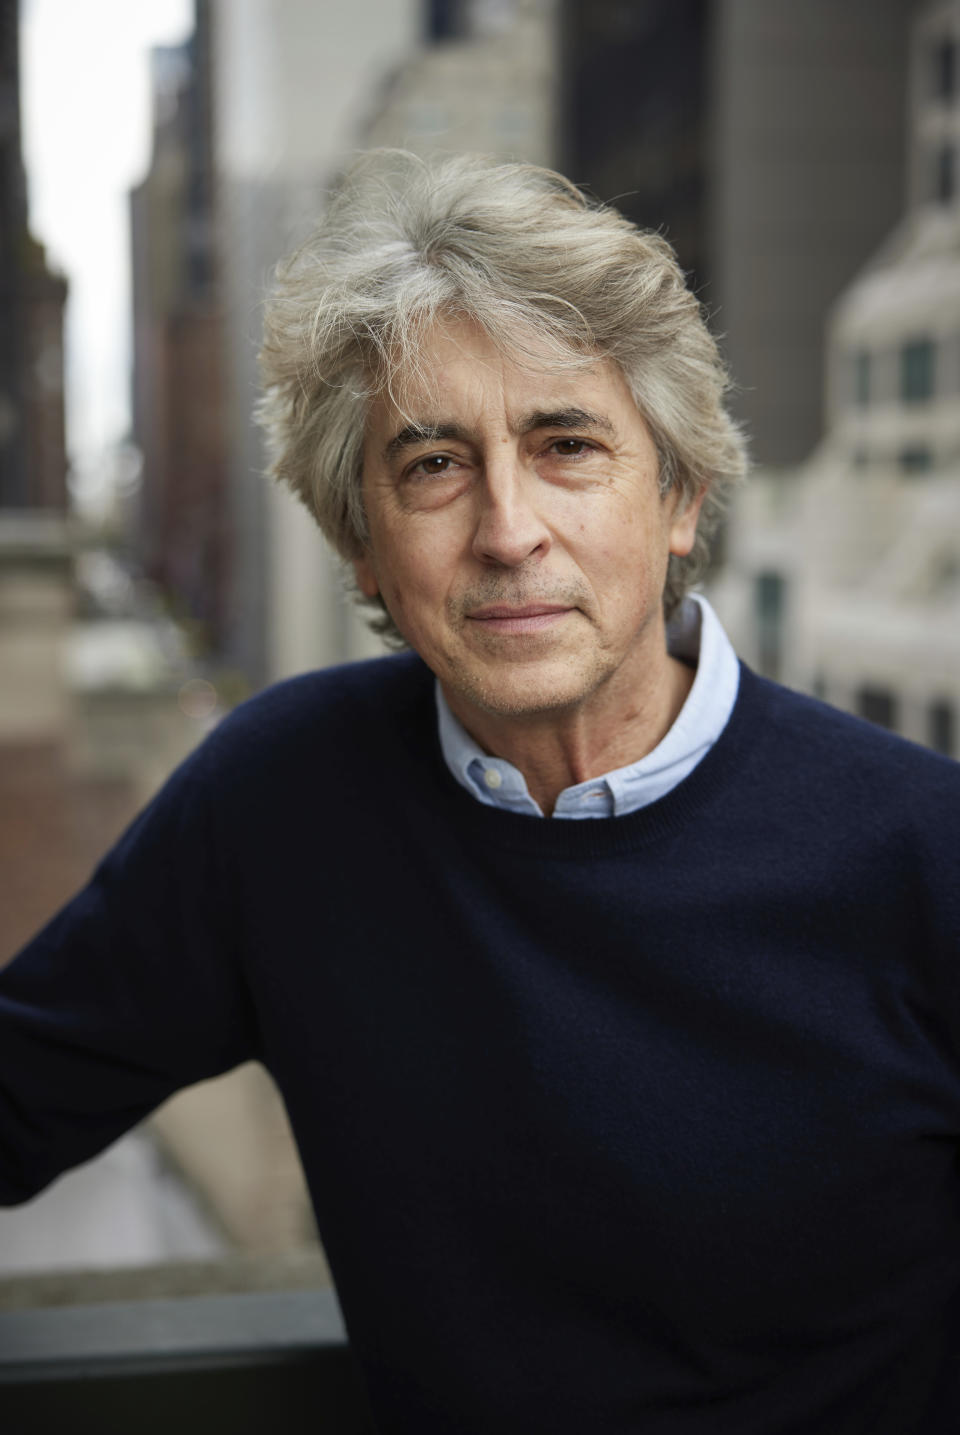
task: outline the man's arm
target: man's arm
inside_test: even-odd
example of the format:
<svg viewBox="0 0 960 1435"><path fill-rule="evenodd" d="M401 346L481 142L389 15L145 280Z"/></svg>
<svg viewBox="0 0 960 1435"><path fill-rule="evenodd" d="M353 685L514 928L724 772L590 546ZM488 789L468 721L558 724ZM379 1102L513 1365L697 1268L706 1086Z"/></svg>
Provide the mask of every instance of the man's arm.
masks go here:
<svg viewBox="0 0 960 1435"><path fill-rule="evenodd" d="M219 1073L256 1054L254 1024L240 967L223 846L215 819L210 755L215 739L190 757L108 854L88 884L0 974L0 1204L16 1203L32 1196L62 1171L96 1154L180 1087Z"/></svg>

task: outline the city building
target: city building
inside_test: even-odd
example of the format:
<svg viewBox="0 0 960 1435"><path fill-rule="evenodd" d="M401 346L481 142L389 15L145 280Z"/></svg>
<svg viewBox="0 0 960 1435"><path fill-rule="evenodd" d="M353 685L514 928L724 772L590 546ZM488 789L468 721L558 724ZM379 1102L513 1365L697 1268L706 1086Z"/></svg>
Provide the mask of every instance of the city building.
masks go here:
<svg viewBox="0 0 960 1435"><path fill-rule="evenodd" d="M759 475L743 495L730 528L728 569L716 586L716 597L745 657L762 670L951 755L960 756L960 299L960 87L957 70L960 30L959 0L942 0L925 8L913 27L909 56L908 210L839 299L831 314L826 337L827 429L811 460L789 476Z"/></svg>
<svg viewBox="0 0 960 1435"><path fill-rule="evenodd" d="M561 9L561 133L559 167L640 225L665 231L706 306L737 382L733 409L749 430L758 463L790 466L806 459L823 429L822 332L830 307L901 213L905 156L905 86L908 27L919 0L803 0L802 5L756 0L564 0Z"/></svg>
<svg viewBox="0 0 960 1435"><path fill-rule="evenodd" d="M65 280L49 271L42 246L30 235L27 220L27 194L21 147L18 0L0 0L0 510L40 509L63 513L67 509L63 340L63 326L67 289Z"/></svg>
<svg viewBox="0 0 960 1435"><path fill-rule="evenodd" d="M362 147L394 146L420 152L472 152L556 167L559 126L559 8L557 0L436 0L426 8L426 44L388 78L357 138Z"/></svg>
<svg viewBox="0 0 960 1435"><path fill-rule="evenodd" d="M227 451L223 393L224 339L216 241L212 127L210 9L208 0L197 0L194 34L181 46L156 48L152 53L153 147L149 172L131 194L134 365L133 372L133 435L142 455L142 478L136 505L134 551L145 574L158 585L179 620L193 628L200 650L218 652L225 642L230 558L230 529L226 483Z"/></svg>
<svg viewBox="0 0 960 1435"><path fill-rule="evenodd" d="M419 0L354 0L348 5L318 5L312 0L212 0L214 143L226 342L225 392L233 563L227 641L229 658L256 686L291 673L379 650L342 592L340 568L305 509L283 489L266 483L263 437L251 417L259 386L256 358L262 332L262 305L272 269L308 232L323 206L325 192L357 142L373 97L421 41L423 19Z"/></svg>

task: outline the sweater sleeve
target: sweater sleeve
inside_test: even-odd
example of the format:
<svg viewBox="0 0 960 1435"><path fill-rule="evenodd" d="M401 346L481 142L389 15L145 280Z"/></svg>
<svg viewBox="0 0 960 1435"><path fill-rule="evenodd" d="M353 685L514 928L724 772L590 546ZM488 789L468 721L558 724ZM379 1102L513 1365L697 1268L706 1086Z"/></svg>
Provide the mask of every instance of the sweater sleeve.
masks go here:
<svg viewBox="0 0 960 1435"><path fill-rule="evenodd" d="M238 958L222 842L216 828L209 756L216 734L178 770L100 864L87 886L0 972L0 1205L28 1199L64 1170L95 1155L182 1086L222 1072L257 1053L253 1021Z"/></svg>

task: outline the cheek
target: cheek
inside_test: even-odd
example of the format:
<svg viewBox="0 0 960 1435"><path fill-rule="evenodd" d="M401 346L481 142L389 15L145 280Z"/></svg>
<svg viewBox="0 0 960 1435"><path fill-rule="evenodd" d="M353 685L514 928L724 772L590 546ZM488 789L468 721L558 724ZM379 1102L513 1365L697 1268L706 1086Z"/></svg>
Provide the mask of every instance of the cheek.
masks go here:
<svg viewBox="0 0 960 1435"><path fill-rule="evenodd" d="M367 598L374 598L379 591L379 585L372 558L366 554L353 561L354 574L357 587L362 595Z"/></svg>
<svg viewBox="0 0 960 1435"><path fill-rule="evenodd" d="M386 574L381 574L380 586L379 590L382 599L397 624L402 627L406 608L405 597L407 590L403 577L392 571Z"/></svg>
<svg viewBox="0 0 960 1435"><path fill-rule="evenodd" d="M462 546L456 536L452 539L440 523L412 525L410 529L391 543L390 561L384 565L381 574L382 584L410 607L434 607L442 603L461 572L463 566L460 556Z"/></svg>
<svg viewBox="0 0 960 1435"><path fill-rule="evenodd" d="M382 598L395 621L409 641L413 641L416 634L428 628L434 615L442 611L445 596L428 553L423 552L411 545L397 561L381 566L379 587Z"/></svg>
<svg viewBox="0 0 960 1435"><path fill-rule="evenodd" d="M630 577L658 571L667 564L668 538L657 511L640 513L634 508L624 510L615 524L609 526L604 533L602 552L607 567L628 582Z"/></svg>

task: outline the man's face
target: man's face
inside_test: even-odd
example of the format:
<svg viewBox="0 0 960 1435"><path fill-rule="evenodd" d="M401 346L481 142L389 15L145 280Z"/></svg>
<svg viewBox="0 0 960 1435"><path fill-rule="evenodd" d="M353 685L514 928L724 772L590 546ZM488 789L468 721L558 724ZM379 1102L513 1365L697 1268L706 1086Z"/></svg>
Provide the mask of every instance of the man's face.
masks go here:
<svg viewBox="0 0 960 1435"><path fill-rule="evenodd" d="M517 718L619 703L627 714L662 672L665 654L661 600L669 553L687 554L694 539L698 503L679 513L672 495L660 500L655 447L618 368L608 360L580 372L558 373L513 364L473 324L463 321L436 326L425 347L423 375L401 395L402 411L385 397L374 403L364 444L363 493L370 534L368 547L355 564L358 586L368 598L379 592L402 635L440 679L452 707L469 728L472 711Z"/></svg>

